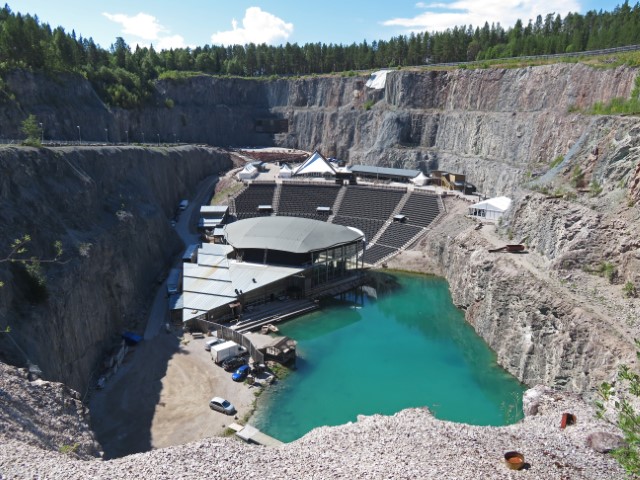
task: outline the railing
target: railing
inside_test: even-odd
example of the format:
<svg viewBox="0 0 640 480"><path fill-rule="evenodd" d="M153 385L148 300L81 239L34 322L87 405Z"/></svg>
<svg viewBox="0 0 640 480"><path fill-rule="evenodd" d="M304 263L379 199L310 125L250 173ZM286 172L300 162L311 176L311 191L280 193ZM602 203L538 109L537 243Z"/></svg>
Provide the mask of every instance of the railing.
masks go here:
<svg viewBox="0 0 640 480"><path fill-rule="evenodd" d="M205 320L199 320L200 322L204 322L210 325L210 330L215 331L218 338L234 341L236 343L246 348L255 363L265 363L264 354L257 349L248 338L241 333L228 327L221 325L217 323Z"/></svg>

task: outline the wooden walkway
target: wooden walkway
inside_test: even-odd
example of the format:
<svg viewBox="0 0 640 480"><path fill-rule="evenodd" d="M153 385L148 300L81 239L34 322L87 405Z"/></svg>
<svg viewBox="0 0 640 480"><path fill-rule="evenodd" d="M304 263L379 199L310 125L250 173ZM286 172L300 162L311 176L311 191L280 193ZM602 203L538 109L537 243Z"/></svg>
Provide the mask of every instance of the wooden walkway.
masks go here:
<svg viewBox="0 0 640 480"><path fill-rule="evenodd" d="M253 443L269 447L276 447L282 445L284 443L261 432L256 428L248 424L244 426L234 423L228 427L235 431L237 436L248 443Z"/></svg>

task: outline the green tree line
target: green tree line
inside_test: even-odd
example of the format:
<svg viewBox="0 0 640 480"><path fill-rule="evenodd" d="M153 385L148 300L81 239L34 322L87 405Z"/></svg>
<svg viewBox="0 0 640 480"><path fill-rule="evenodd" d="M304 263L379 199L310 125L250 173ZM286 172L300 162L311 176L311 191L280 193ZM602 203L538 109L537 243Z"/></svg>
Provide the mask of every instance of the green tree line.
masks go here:
<svg viewBox="0 0 640 480"><path fill-rule="evenodd" d="M425 32L399 36L386 40L356 43L349 45L318 43L277 45L255 44L222 46L210 45L194 48L184 48L156 51L153 46L132 48L119 36L107 51L95 43L92 38L77 37L74 31L66 32L62 27L52 28L35 16L13 13L7 4L0 11L0 72L18 68L49 72L77 72L89 79L100 96L110 104L128 108L140 106L152 97L154 80L161 76L181 76L173 72L201 72L206 74L257 77L276 75L302 75L473 60L485 60L526 55L556 54L613 47L640 43L640 3L631 6L626 2L611 11L590 11L585 14L569 13L564 18L556 14L541 15L525 24L520 20L506 30L499 23L481 26L464 25L440 32Z"/></svg>

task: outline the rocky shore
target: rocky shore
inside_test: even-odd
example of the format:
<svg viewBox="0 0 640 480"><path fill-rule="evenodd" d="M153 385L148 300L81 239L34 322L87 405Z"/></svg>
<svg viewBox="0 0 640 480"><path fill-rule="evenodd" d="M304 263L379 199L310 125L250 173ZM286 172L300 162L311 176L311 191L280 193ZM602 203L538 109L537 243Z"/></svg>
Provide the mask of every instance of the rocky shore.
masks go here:
<svg viewBox="0 0 640 480"><path fill-rule="evenodd" d="M63 385L45 382L29 382L19 370L1 364L0 402L1 422L0 433L0 479L42 478L181 479L223 478L253 479L309 478L480 479L611 479L622 478L624 473L611 456L601 451L612 447L618 439L615 428L596 420L594 410L575 395L556 392L540 386L526 392L524 405L526 417L519 424L503 427L481 427L436 420L427 409L409 409L392 416L359 417L357 422L336 427L320 427L295 442L275 448L248 445L234 438L211 438L179 446L160 449L108 461L91 458L95 445L87 429L84 417L78 414L72 394ZM512 449L523 453L526 463L521 471L508 470L503 455ZM576 416L576 424L560 429L562 414L569 412ZM52 397L75 407L62 412L56 403L43 400ZM77 430L59 429L59 424L76 424Z"/></svg>

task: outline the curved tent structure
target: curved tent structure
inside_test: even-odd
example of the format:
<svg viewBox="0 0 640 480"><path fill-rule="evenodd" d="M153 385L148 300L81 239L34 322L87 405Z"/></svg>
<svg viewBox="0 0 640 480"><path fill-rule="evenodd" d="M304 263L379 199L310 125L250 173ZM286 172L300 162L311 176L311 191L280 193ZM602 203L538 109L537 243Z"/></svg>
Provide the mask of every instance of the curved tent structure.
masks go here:
<svg viewBox="0 0 640 480"><path fill-rule="evenodd" d="M474 217L489 220L498 220L507 211L511 204L511 199L503 196L488 199L470 206L469 207L468 215Z"/></svg>

